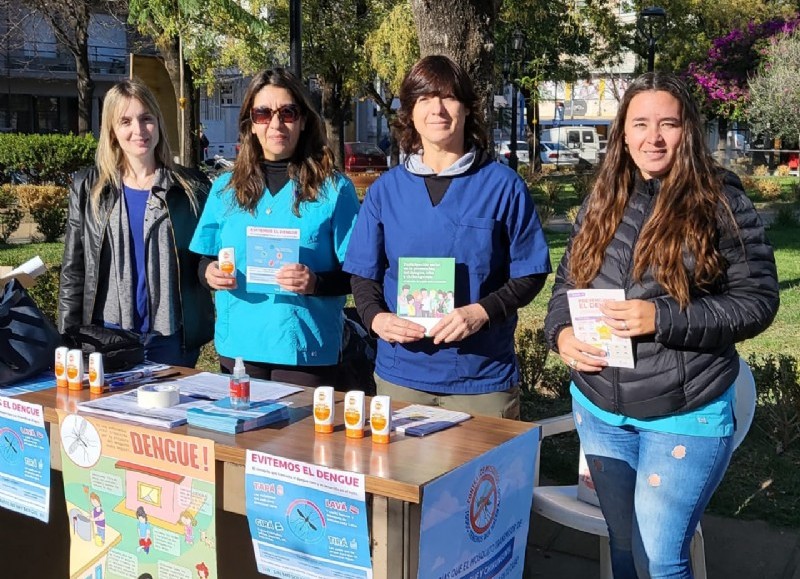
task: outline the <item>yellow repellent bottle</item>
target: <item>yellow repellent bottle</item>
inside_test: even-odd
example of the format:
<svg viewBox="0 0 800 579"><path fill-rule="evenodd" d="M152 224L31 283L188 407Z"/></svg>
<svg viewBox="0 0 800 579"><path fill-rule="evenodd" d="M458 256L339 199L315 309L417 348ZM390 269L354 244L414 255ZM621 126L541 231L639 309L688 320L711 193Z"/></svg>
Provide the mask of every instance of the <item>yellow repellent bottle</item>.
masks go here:
<svg viewBox="0 0 800 579"><path fill-rule="evenodd" d="M370 422L373 443L386 444L390 442L391 424L391 400L389 396L383 395L379 395L372 398L370 406Z"/></svg>
<svg viewBox="0 0 800 579"><path fill-rule="evenodd" d="M345 431L346 437L353 438L363 438L364 434L365 410L364 391L350 391L345 394L344 411Z"/></svg>
<svg viewBox="0 0 800 579"><path fill-rule="evenodd" d="M313 404L313 408L315 427L315 432L322 433L332 433L334 429L334 389L330 386L321 386L314 389Z"/></svg>
<svg viewBox="0 0 800 579"><path fill-rule="evenodd" d="M56 384L58 388L68 388L67 371L67 354L69 349L66 347L59 347L55 349L54 371L56 379Z"/></svg>
<svg viewBox="0 0 800 579"><path fill-rule="evenodd" d="M83 387L83 358L82 351L78 349L68 350L66 362L66 367L68 386L69 390L81 390Z"/></svg>
<svg viewBox="0 0 800 579"><path fill-rule="evenodd" d="M90 392L97 394L103 392L105 384L105 380L102 354L99 352L94 352L89 355L88 367L89 383Z"/></svg>
<svg viewBox="0 0 800 579"><path fill-rule="evenodd" d="M218 267L223 273L234 274L235 270L235 251L233 247L219 249L218 256Z"/></svg>

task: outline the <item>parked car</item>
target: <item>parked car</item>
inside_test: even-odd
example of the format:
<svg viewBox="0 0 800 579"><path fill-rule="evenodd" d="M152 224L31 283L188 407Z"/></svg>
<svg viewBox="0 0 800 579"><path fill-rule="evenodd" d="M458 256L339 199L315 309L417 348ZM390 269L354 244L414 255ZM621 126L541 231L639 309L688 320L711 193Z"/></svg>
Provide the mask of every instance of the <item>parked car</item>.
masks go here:
<svg viewBox="0 0 800 579"><path fill-rule="evenodd" d="M496 144L497 160L503 164L509 165L510 151L510 141L503 141ZM529 163L529 145L527 141L521 140L517 142L517 150L516 152L519 163Z"/></svg>
<svg viewBox="0 0 800 579"><path fill-rule="evenodd" d="M542 164L553 164L561 166L574 166L579 164L580 160L579 153L575 150L567 148L564 144L560 143L542 141L539 145L539 153Z"/></svg>
<svg viewBox="0 0 800 579"><path fill-rule="evenodd" d="M380 175L388 169L387 156L377 145L365 142L349 142L344 144L345 152L344 166L346 175L351 179L357 188L365 188L372 184Z"/></svg>

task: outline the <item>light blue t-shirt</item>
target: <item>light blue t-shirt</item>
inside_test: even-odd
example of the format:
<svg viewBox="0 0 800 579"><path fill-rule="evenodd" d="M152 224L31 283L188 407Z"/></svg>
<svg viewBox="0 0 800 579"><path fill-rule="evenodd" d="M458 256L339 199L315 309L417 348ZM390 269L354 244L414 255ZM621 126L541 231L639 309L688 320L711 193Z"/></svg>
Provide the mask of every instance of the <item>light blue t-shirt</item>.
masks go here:
<svg viewBox="0 0 800 579"><path fill-rule="evenodd" d="M691 411L656 418L639 419L609 412L600 408L589 400L577 387L573 382L570 387L571 394L577 403L598 419L612 426L630 426L651 431L682 435L713 437L720 437L731 436L734 431L734 423L733 410L735 403L735 385L731 386L717 398Z"/></svg>
<svg viewBox="0 0 800 579"><path fill-rule="evenodd" d="M333 365L338 362L342 339L344 296L315 296L286 293L269 294L248 292L245 269L247 260L247 226L300 229L299 261L315 272L334 271L342 264L359 208L359 204L353 184L340 174L325 183L316 202L303 202L300 206L300 217L292 213L296 183L289 181L274 197L266 189L253 214L236 205L233 191L227 187L232 174L226 172L214 182L190 246L191 250L199 254L216 257L222 247L233 247L235 251L237 289L215 292L216 317L215 346L219 354L229 357L241 356L248 361L290 365L315 366Z"/></svg>

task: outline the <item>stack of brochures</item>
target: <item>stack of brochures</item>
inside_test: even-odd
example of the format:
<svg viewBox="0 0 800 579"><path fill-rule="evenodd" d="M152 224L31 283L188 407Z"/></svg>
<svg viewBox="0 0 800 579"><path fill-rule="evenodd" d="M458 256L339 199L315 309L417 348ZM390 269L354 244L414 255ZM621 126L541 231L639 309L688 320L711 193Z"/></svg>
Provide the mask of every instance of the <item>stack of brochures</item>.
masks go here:
<svg viewBox="0 0 800 579"><path fill-rule="evenodd" d="M258 428L277 422L288 419L289 414L287 405L268 400L251 403L250 408L242 410L231 408L229 397L211 403L192 407L187 410L186 414L188 425L233 434Z"/></svg>
<svg viewBox="0 0 800 579"><path fill-rule="evenodd" d="M470 418L470 414L463 412L446 410L442 408L413 404L393 412L392 417L393 427L397 433L413 436L424 436L428 434L449 428Z"/></svg>

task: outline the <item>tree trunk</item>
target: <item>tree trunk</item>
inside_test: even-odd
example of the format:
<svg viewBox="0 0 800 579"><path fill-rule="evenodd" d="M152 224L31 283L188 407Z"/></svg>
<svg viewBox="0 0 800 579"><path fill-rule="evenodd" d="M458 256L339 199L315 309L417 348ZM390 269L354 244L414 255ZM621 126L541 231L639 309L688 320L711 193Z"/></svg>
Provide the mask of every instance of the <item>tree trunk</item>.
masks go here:
<svg viewBox="0 0 800 579"><path fill-rule="evenodd" d="M93 96L95 85L91 77L87 44L84 43L80 55L75 56L77 83L78 105L78 135L85 135L92 132L92 120Z"/></svg>
<svg viewBox="0 0 800 579"><path fill-rule="evenodd" d="M178 108L178 126L179 142L174 153L178 155L180 165L190 167L197 167L198 141L194 136L198 134L197 117L193 114L195 93L193 86L193 77L191 69L187 63L183 62L183 90L181 91L181 66L178 37L174 37L166 46L159 46L159 50L164 60L164 64L170 78ZM181 101L181 92L185 100ZM181 121L182 116L184 120L183 127Z"/></svg>
<svg viewBox="0 0 800 579"><path fill-rule="evenodd" d="M476 91L483 101L482 107L487 124L491 130L493 117L494 74L495 50L493 30L502 0L463 0L456 2L449 0L410 0L418 35L421 55L441 54L446 55L465 68L475 84Z"/></svg>
<svg viewBox="0 0 800 579"><path fill-rule="evenodd" d="M349 101L345 96L341 88L341 80L332 75L330 77L326 76L321 78L322 96L322 115L325 125L329 145L334 153L336 166L343 171L344 167L344 108Z"/></svg>

